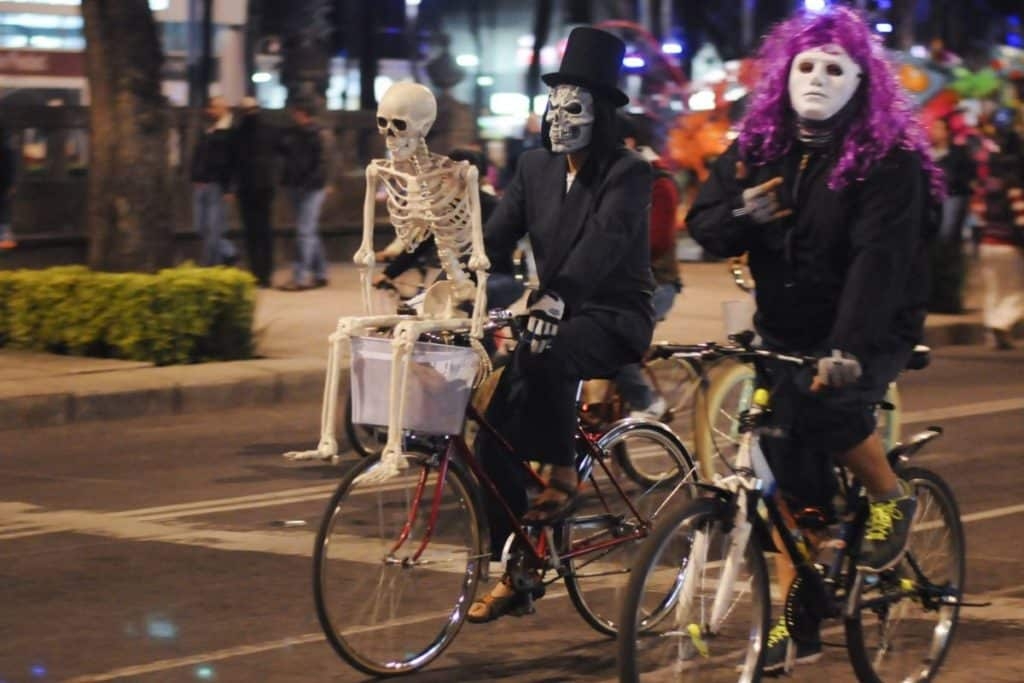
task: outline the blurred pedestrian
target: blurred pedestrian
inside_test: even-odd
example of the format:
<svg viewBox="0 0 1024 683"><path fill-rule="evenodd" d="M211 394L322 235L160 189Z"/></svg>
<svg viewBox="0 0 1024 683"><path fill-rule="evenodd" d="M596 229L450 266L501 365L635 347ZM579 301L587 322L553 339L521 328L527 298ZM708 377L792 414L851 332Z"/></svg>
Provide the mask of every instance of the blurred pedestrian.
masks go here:
<svg viewBox="0 0 1024 683"><path fill-rule="evenodd" d="M296 227L296 254L292 279L280 288L285 291L298 291L327 286L326 256L319 233L319 222L322 205L328 190L328 156L330 144L328 134L314 121L315 107L309 100L299 100L289 105L294 126L285 134L280 146L283 157L282 183L293 209Z"/></svg>
<svg viewBox="0 0 1024 683"><path fill-rule="evenodd" d="M981 225L981 244L979 250L979 261L984 288L983 309L983 322L987 331L988 343L997 350L1014 349L1012 338L1013 329L1024 317L1024 181L1024 158L1019 154L1001 150L988 157L983 183L984 209Z"/></svg>
<svg viewBox="0 0 1024 683"><path fill-rule="evenodd" d="M650 122L644 117L619 114L620 136L625 147L636 151L651 164L654 173L648 222L651 262L655 285L652 301L657 322L665 319L682 287L676 250L677 224L676 216L680 199L677 185L667 166L652 147L653 139ZM661 418L668 408L662 396L656 396L652 388L646 381L640 364L631 364L622 368L614 378L620 394L632 409L632 417Z"/></svg>
<svg viewBox="0 0 1024 683"><path fill-rule="evenodd" d="M949 118L939 117L932 121L928 128L931 150L935 162L942 170L945 178L947 194L942 206L941 228L929 247L932 278L929 311L954 314L963 312L962 295L966 271L966 264L963 252L963 232L968 212L968 206L976 171L975 164L968 149L952 139Z"/></svg>
<svg viewBox="0 0 1024 683"><path fill-rule="evenodd" d="M275 187L276 145L275 128L266 123L255 98L247 97L241 101L241 118L235 130L234 143L234 184L237 189L237 201L242 220L250 270L257 280L259 287L270 287L273 270L273 231L271 221L271 213Z"/></svg>
<svg viewBox="0 0 1024 683"><path fill-rule="evenodd" d="M214 97L209 100L203 116L203 126L193 152L191 171L191 178L193 185L193 226L203 241L200 259L201 266L231 265L238 261L237 249L225 236L227 231L226 198L229 193L232 170L232 116L225 100L220 97Z"/></svg>
<svg viewBox="0 0 1024 683"><path fill-rule="evenodd" d="M11 249L17 246L11 225L11 206L14 193L16 176L16 167L15 152L8 146L6 130L0 126L0 249Z"/></svg>

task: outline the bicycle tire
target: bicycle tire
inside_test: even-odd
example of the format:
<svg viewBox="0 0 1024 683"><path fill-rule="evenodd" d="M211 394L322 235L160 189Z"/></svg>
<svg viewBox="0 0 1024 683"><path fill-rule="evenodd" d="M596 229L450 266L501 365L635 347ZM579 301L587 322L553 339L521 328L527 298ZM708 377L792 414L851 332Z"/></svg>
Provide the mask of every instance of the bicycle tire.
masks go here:
<svg viewBox="0 0 1024 683"><path fill-rule="evenodd" d="M848 654L858 680L864 683L878 683L909 680L932 680L942 664L952 644L959 616L959 602L965 585L966 561L965 538L957 504L950 488L937 474L923 468L912 467L901 471L900 476L911 485L918 498L907 554L895 568L876 575L859 575L852 583L845 622ZM864 605L864 600L883 599L876 610ZM928 581L928 586L919 585L915 564ZM877 576L873 585L868 585L868 576ZM926 606L926 594L933 602Z"/></svg>
<svg viewBox="0 0 1024 683"><path fill-rule="evenodd" d="M694 403L700 384L701 373L693 360L681 358L670 357L654 359L646 363L644 370L645 379L652 385L655 397L665 400L666 411L659 417L682 441L691 454L695 446Z"/></svg>
<svg viewBox="0 0 1024 683"><path fill-rule="evenodd" d="M716 369L706 389L694 403L694 423L696 427L695 450L702 479L712 481L715 473L726 475L731 473L722 458L731 462L735 457L739 444L739 418L742 412L749 409L755 386L756 376L754 370L750 365L742 363L729 363Z"/></svg>
<svg viewBox="0 0 1024 683"><path fill-rule="evenodd" d="M344 413L344 427L346 436L352 448L360 457L364 458L375 455L380 455L386 440L387 428L364 425L355 425L352 420L352 401L351 394L347 394Z"/></svg>
<svg viewBox="0 0 1024 683"><path fill-rule="evenodd" d="M662 423L624 421L617 424L598 440L597 446L604 453L612 453L621 447L633 452L632 460L658 460L663 463L661 478L643 483L628 477L615 478L641 517L634 515L599 465L581 473L588 482L581 493L581 502L577 512L563 525L559 544L563 553L593 543L599 543L644 530L673 502L690 496L691 490L685 483L695 478L695 470L691 458L677 437ZM614 636L617 632L617 617L631 562L643 540L642 536L632 541L620 543L567 560L564 581L572 603L585 621L600 634Z"/></svg>
<svg viewBox="0 0 1024 683"><path fill-rule="evenodd" d="M428 523L439 475L438 459L428 452L407 453L408 470L382 484L363 483L356 478L379 462L379 455L359 460L338 486L327 507L316 537L313 556L313 589L317 617L330 644L343 659L361 672L375 676L392 676L410 673L430 664L452 641L461 627L489 558L484 549L486 532L475 481L455 460L448 460L437 516L432 526ZM428 528L430 537L420 556L416 554ZM423 485L422 499L415 496L416 485Z"/></svg>
<svg viewBox="0 0 1024 683"><path fill-rule="evenodd" d="M721 625L710 634L710 614L731 539L733 507L719 499L703 498L665 514L641 548L634 563L619 619L621 626L617 644L619 679L622 683L670 680L675 682L704 683L731 682L756 683L761 677L769 621L770 601L768 569L756 534L751 533L735 578L729 599L736 601L725 609ZM725 622L738 616L737 623Z"/></svg>

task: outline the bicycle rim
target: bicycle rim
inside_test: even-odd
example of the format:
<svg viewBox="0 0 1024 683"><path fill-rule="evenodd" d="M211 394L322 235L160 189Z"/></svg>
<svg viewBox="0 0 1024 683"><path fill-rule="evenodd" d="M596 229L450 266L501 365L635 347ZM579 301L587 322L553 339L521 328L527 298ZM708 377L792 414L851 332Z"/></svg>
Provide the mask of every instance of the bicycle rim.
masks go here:
<svg viewBox="0 0 1024 683"><path fill-rule="evenodd" d="M707 390L706 400L697 402L697 410L706 409L706 432L698 436L698 454L702 476L710 481L715 473L727 475L731 472L726 464L734 461L739 448L740 434L740 415L749 409L755 387L755 374L753 368L745 364L730 364L721 369L721 373L714 376ZM695 417L696 422L701 425L701 420Z"/></svg>
<svg viewBox="0 0 1024 683"><path fill-rule="evenodd" d="M379 676L399 675L417 670L436 658L455 636L461 626L477 584L482 554L482 535L470 482L458 466L450 461L438 501L434 501L439 477L438 460L422 453L405 456L410 468L380 485L356 481L356 476L378 462L377 456L361 461L338 487L326 510L314 547L314 594L318 618L330 643L342 658L362 672ZM439 502L431 530L432 507ZM420 549L426 537L430 541Z"/></svg>
<svg viewBox="0 0 1024 683"><path fill-rule="evenodd" d="M612 477L596 463L581 493L581 503L577 513L564 525L562 551L586 551L567 561L569 571L565 577L566 587L577 610L588 624L603 634L614 635L631 564L647 529L669 506L690 499L691 489L686 484L694 479L694 469L689 457L664 427L640 424L623 431L612 430L599 444L606 453L625 453L628 461L641 463L651 478L637 479L619 474L612 459L604 458ZM635 516L615 487L612 476L639 514Z"/></svg>
<svg viewBox="0 0 1024 683"><path fill-rule="evenodd" d="M662 416L663 420L692 453L694 446L694 431L693 406L699 383L700 376L691 363L683 359L670 357L650 360L645 366L645 376L652 385L656 397L662 398L665 402L667 412Z"/></svg>
<svg viewBox="0 0 1024 683"><path fill-rule="evenodd" d="M914 489L918 500L906 556L895 568L877 575L859 575L849 597L856 610L846 622L849 656L859 679L867 683L888 683L894 681L929 681L935 676L951 646L959 614L958 602L963 591L965 576L965 541L956 503L947 485L935 474L919 468L909 468L900 474Z"/></svg>
<svg viewBox="0 0 1024 683"><path fill-rule="evenodd" d="M622 626L618 641L620 679L623 683L670 681L681 683L755 682L759 680L769 616L769 587L766 565L755 536L751 536L744 552L734 553L731 566L735 571L731 589L722 589L719 604L714 604L728 560L731 536L723 531L729 508L718 501L700 500L662 519L635 561L620 618ZM711 614L719 614L716 624Z"/></svg>

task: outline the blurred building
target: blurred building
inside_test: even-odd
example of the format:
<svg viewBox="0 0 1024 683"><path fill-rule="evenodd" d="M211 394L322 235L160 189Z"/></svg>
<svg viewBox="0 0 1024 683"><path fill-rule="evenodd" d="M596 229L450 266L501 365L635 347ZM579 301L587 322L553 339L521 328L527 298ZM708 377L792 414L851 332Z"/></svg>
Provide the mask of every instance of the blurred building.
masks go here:
<svg viewBox="0 0 1024 683"><path fill-rule="evenodd" d="M27 104L63 103L68 104L88 104L88 90L85 74L85 41L79 0L0 0L0 102ZM165 57L163 89L172 104L182 106L188 103L189 81L201 54L200 24L203 4L197 0L149 0L162 38ZM244 95L248 71L245 65L245 28L247 21L247 0L224 0L214 3L210 93L223 95L235 103Z"/></svg>

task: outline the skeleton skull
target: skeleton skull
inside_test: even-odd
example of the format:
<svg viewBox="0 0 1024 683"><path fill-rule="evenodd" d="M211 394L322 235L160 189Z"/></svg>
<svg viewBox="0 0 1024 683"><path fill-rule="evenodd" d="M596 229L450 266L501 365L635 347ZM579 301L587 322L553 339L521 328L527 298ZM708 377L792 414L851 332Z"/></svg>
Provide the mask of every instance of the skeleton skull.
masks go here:
<svg viewBox="0 0 1024 683"><path fill-rule="evenodd" d="M548 110L545 117L548 124L552 151L559 153L572 153L580 151L590 144L595 116L593 95L587 90L579 86L562 84L552 88L549 94Z"/></svg>
<svg viewBox="0 0 1024 683"><path fill-rule="evenodd" d="M377 123L379 133L385 137L385 144L393 159L401 161L411 158L415 152L419 143L426 135L435 121L437 108L435 98L429 89L422 85L410 82L400 82L391 86L384 95L377 109Z"/></svg>

